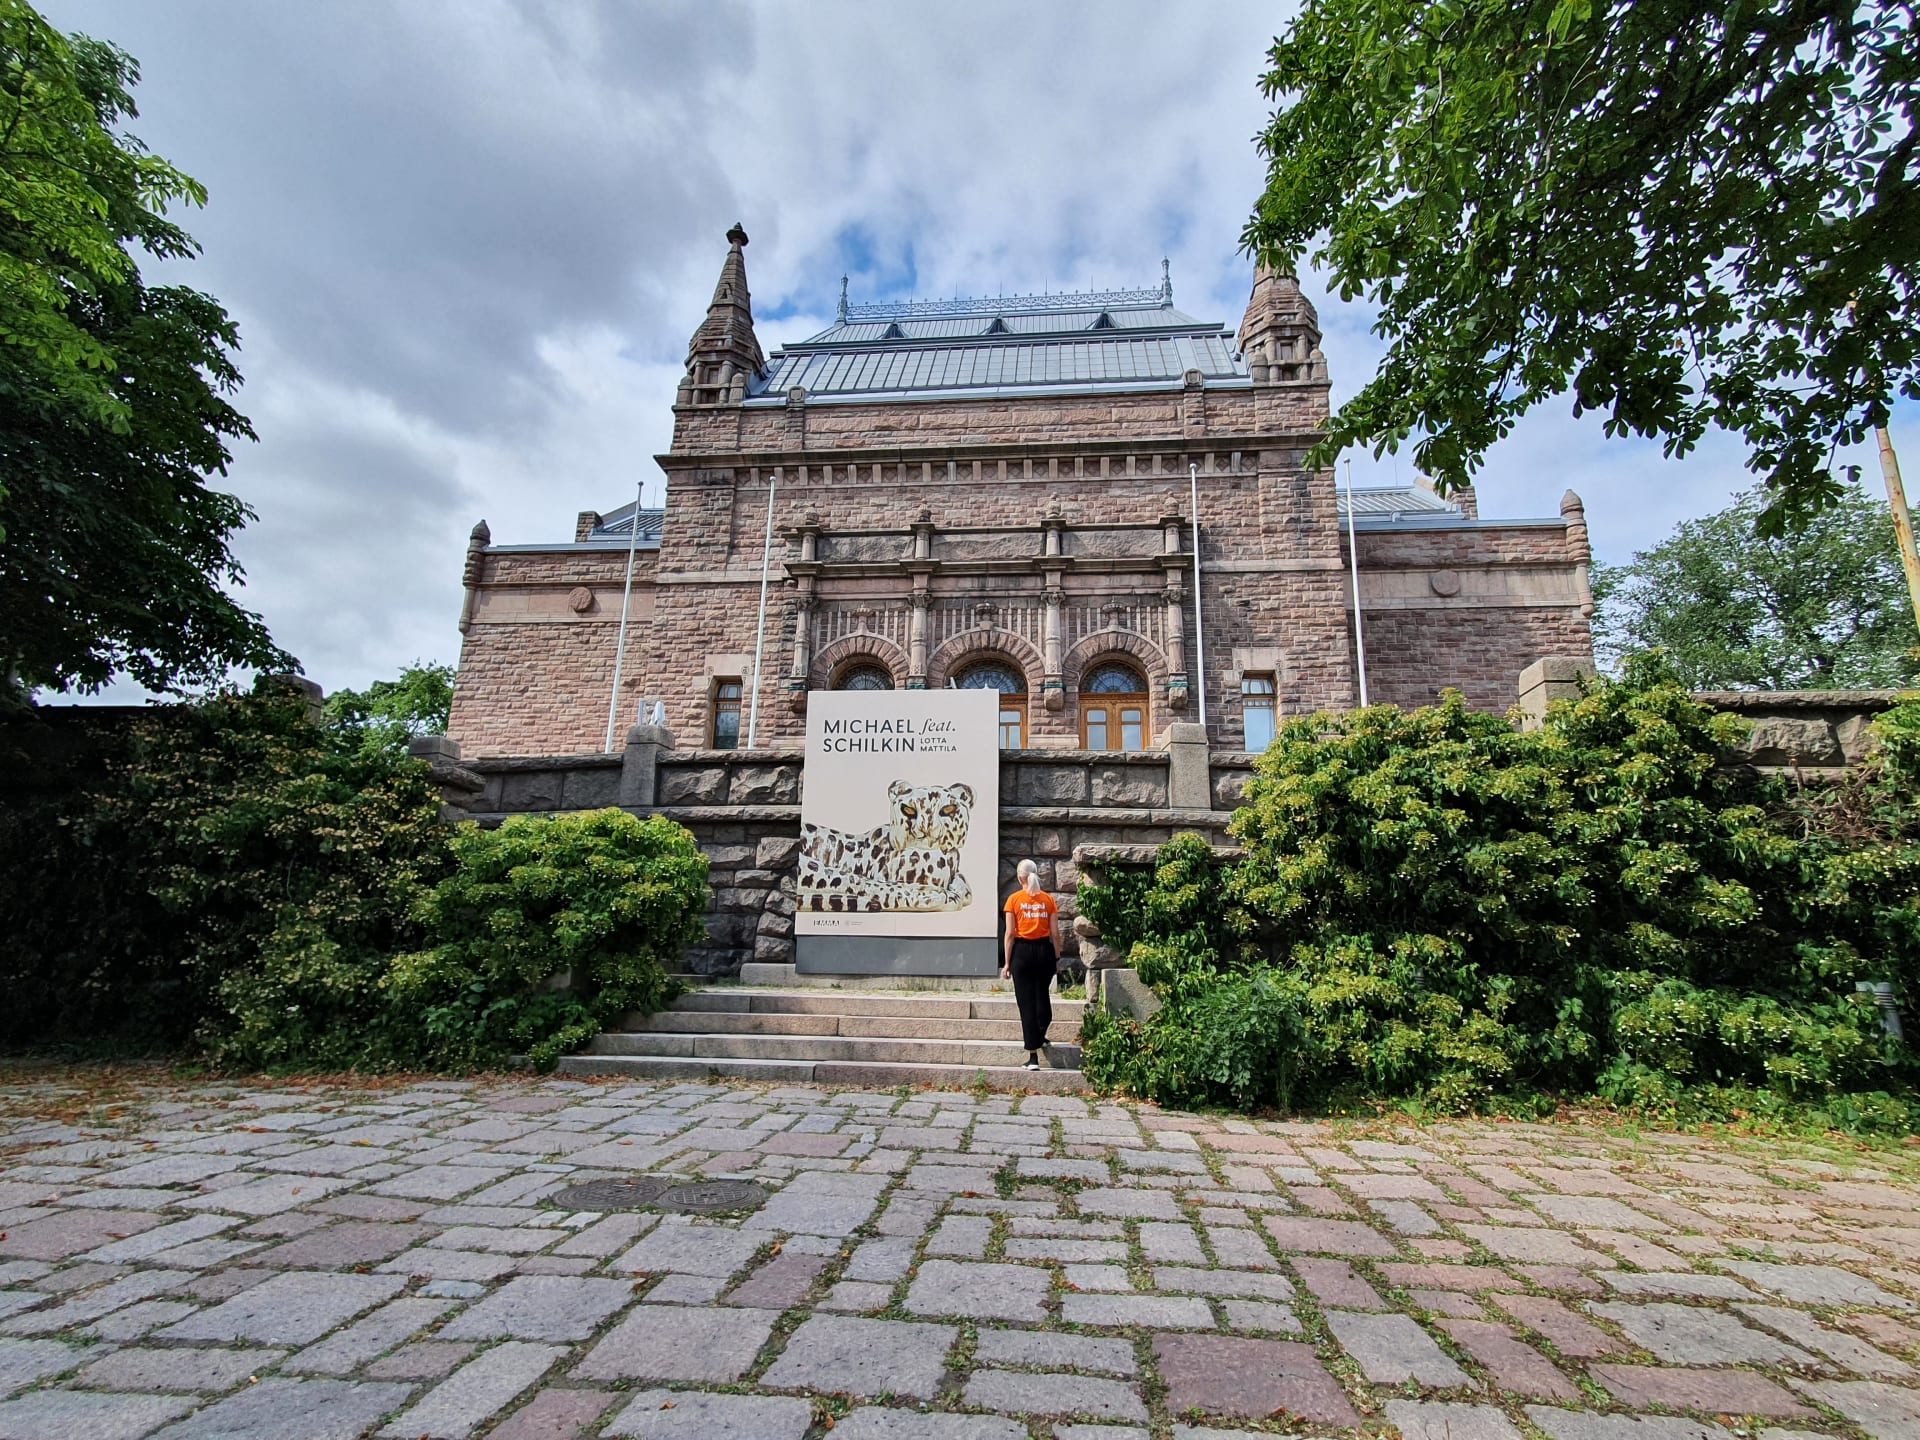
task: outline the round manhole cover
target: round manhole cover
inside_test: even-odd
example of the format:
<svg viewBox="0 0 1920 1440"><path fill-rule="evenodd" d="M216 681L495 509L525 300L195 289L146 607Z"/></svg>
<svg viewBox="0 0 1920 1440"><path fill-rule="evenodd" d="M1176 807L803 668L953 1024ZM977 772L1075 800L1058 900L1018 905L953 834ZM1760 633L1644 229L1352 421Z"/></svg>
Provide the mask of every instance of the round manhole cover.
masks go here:
<svg viewBox="0 0 1920 1440"><path fill-rule="evenodd" d="M552 1204L564 1209L576 1211L608 1211L647 1208L670 1186L670 1182L657 1179L603 1179L584 1183L561 1190L549 1197Z"/></svg>
<svg viewBox="0 0 1920 1440"><path fill-rule="evenodd" d="M656 1208L688 1213L714 1213L755 1208L765 1201L769 1193L763 1186L750 1181L716 1180L678 1184L663 1191L650 1203Z"/></svg>

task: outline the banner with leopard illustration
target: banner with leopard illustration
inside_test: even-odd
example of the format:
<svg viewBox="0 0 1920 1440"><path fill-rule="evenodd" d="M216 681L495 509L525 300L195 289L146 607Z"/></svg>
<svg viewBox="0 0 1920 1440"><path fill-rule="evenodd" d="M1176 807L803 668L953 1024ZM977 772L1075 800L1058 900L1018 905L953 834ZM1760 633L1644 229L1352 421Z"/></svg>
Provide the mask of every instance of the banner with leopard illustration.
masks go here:
<svg viewBox="0 0 1920 1440"><path fill-rule="evenodd" d="M809 695L800 846L795 868L796 935L991 937L998 925L998 693L984 690L873 691L818 691Z"/></svg>

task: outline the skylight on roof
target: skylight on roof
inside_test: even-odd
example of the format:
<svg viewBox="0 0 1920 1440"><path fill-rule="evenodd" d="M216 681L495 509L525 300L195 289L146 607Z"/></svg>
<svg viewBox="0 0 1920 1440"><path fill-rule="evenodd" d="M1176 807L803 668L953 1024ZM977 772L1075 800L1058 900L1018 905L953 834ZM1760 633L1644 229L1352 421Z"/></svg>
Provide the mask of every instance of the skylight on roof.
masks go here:
<svg viewBox="0 0 1920 1440"><path fill-rule="evenodd" d="M1116 328L1110 313L1103 310L1088 329L1095 330L1110 330Z"/></svg>
<svg viewBox="0 0 1920 1440"><path fill-rule="evenodd" d="M996 316L982 333L987 334L1005 334L1010 332L1003 318Z"/></svg>

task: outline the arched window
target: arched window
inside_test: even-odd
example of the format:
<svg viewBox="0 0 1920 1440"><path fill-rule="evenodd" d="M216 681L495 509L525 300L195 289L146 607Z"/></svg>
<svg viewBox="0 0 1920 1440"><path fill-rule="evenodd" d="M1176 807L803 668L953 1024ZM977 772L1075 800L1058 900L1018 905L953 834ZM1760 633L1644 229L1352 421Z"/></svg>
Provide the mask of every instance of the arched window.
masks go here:
<svg viewBox="0 0 1920 1440"><path fill-rule="evenodd" d="M1117 662L1100 663L1082 676L1080 712L1082 743L1087 750L1143 751L1149 731L1149 710L1146 682L1136 669Z"/></svg>
<svg viewBox="0 0 1920 1440"><path fill-rule="evenodd" d="M856 665L844 670L835 682L834 688L843 691L881 691L894 689L891 673L879 664L866 663Z"/></svg>
<svg viewBox="0 0 1920 1440"><path fill-rule="evenodd" d="M969 667L955 676L953 682L957 688L997 690L1001 696L999 712L999 743L1002 750L1024 748L1028 699L1024 676L1011 666L1000 662L983 662Z"/></svg>

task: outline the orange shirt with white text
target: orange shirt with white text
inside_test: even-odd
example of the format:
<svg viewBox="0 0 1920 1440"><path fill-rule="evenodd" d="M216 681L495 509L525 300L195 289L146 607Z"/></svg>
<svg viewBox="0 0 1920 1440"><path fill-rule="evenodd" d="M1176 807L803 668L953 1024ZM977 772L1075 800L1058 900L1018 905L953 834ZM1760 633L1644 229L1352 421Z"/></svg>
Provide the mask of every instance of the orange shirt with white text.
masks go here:
<svg viewBox="0 0 1920 1440"><path fill-rule="evenodd" d="M1052 896L1044 891L1030 895L1023 889L1015 892L1005 903L1004 910L1015 917L1015 934L1018 939L1051 939L1054 919L1058 907Z"/></svg>

